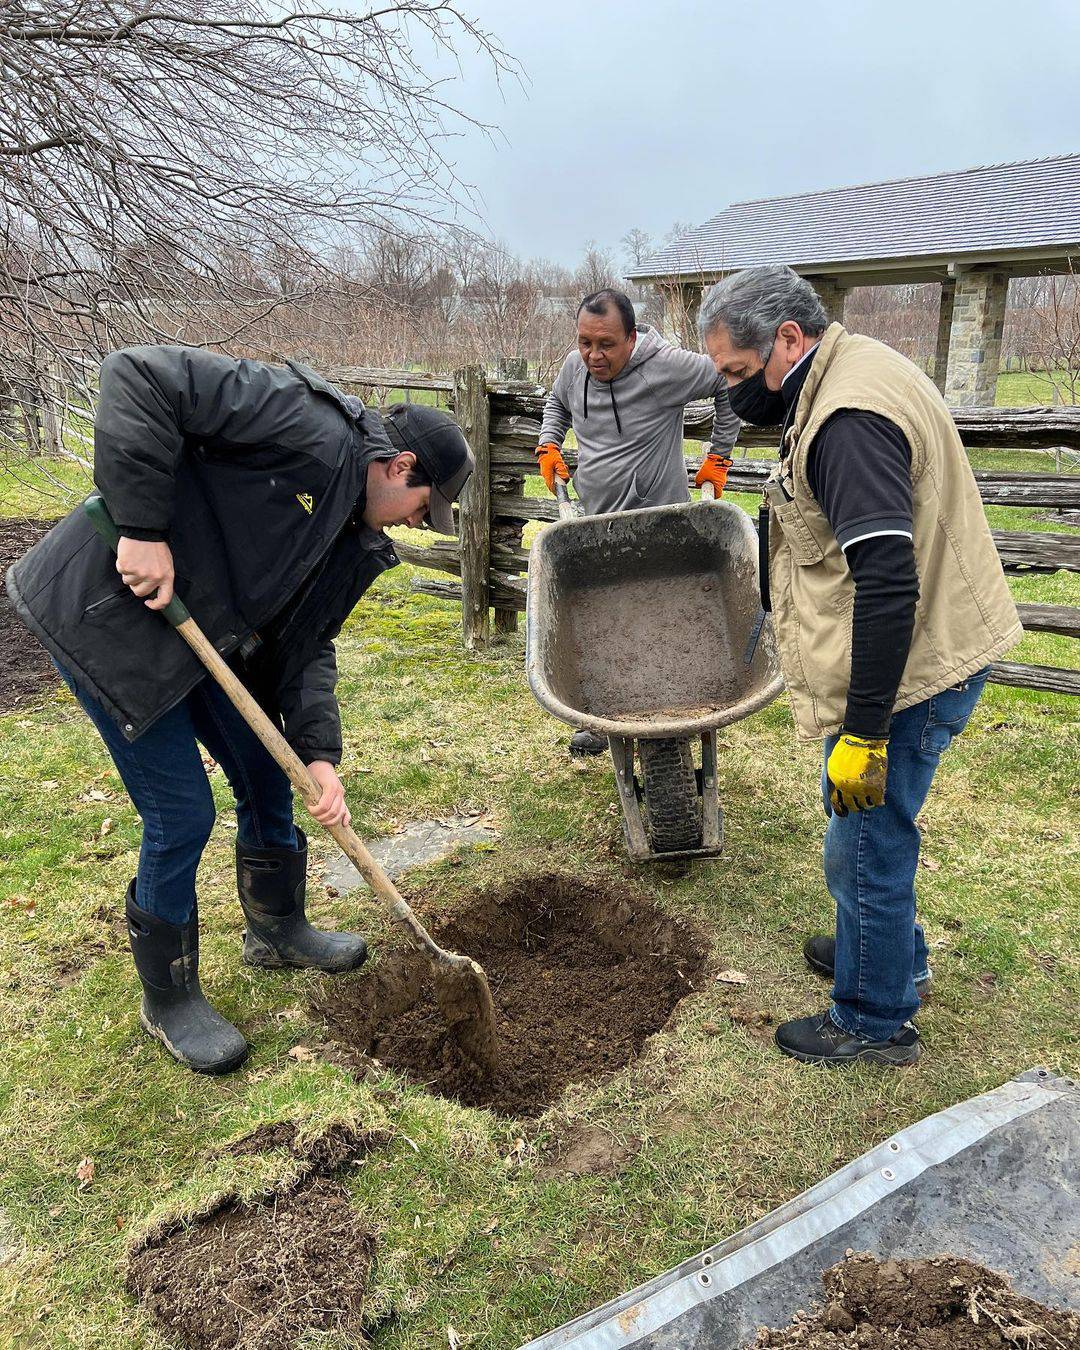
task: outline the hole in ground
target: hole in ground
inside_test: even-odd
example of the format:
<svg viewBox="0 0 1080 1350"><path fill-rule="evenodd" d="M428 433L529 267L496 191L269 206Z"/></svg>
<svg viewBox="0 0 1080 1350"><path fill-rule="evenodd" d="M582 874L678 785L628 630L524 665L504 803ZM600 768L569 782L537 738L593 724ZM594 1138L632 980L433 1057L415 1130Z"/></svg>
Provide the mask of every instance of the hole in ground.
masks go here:
<svg viewBox="0 0 1080 1350"><path fill-rule="evenodd" d="M687 922L663 914L654 904L628 890L551 874L520 880L497 891L480 894L472 905L434 930L440 944L474 958L486 969L496 1007L501 1043L499 1073L486 1080L456 1049L436 1008L426 961L411 951L390 951L369 974L356 980L327 983L313 1008L337 1040L426 1086L434 1093L505 1115L537 1115L569 1085L621 1070L639 1055L647 1037L662 1028L681 999L693 990L705 964L705 941Z"/></svg>

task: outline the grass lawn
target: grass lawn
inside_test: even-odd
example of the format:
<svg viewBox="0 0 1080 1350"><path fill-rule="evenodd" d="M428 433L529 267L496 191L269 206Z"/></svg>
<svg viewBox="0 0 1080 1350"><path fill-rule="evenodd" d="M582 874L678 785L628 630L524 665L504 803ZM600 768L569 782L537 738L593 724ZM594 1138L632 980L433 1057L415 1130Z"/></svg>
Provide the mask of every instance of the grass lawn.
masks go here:
<svg viewBox="0 0 1080 1350"><path fill-rule="evenodd" d="M410 820L484 811L499 830L497 842L410 874L404 889L428 918L454 912L483 888L551 869L631 887L701 928L715 969L736 968L749 976L743 989L712 982L688 998L636 1063L604 1082L575 1086L541 1119L522 1123L434 1098L387 1071L358 1082L332 1063L288 1053L318 1039L306 1007L318 981L305 973L255 972L239 964L240 917L232 882L233 811L220 771L211 778L221 814L200 874L204 986L255 1047L243 1069L222 1080L199 1078L175 1066L136 1026L137 987L120 920L123 890L135 867L140 825L89 722L65 691L0 719L0 1011L4 1049L0 1072L0 1343L38 1347L153 1347L166 1344L122 1289L127 1244L158 1217L192 1211L228 1187L252 1194L289 1170L287 1156L211 1157L215 1149L260 1124L290 1118L312 1130L341 1119L387 1130L391 1141L346 1178L353 1202L379 1239L374 1301L399 1315L376 1339L379 1350L431 1350L457 1329L465 1346L512 1347L749 1223L900 1128L1037 1064L1076 1074L1075 1010L1080 992L1080 822L1075 788L1080 735L1076 701L992 686L946 761L927 809L920 903L933 951L936 995L920 1017L927 1053L913 1071L825 1073L783 1060L744 1011L779 1019L824 1007L828 988L804 968L799 944L832 923L819 865L823 829L816 748L797 744L784 700L722 733L720 768L728 845L722 858L672 877L627 862L608 761L579 765L565 755L568 729L540 711L524 683L522 637L509 636L478 657L460 649L458 608L411 593L408 567L386 575L356 610L338 642L346 752L342 770L358 830L370 838ZM541 1165L551 1136L591 1126L610 1134L634 1155L615 1173L553 1178ZM331 897L313 883L313 910L371 933L377 955L391 935L382 914L363 894ZM1014 580L1019 598L1080 603L1074 576ZM1067 638L1028 636L1022 659L1076 666ZM36 515L32 490L6 479L4 512ZM75 1171L88 1157L95 1173L81 1182ZM316 860L330 851L312 827Z"/></svg>
<svg viewBox="0 0 1080 1350"><path fill-rule="evenodd" d="M1038 371L999 373L995 401L998 406L1050 406L1055 402L1054 385L1046 373ZM1060 391L1057 397L1059 402L1063 395ZM1064 383L1059 386L1064 391Z"/></svg>

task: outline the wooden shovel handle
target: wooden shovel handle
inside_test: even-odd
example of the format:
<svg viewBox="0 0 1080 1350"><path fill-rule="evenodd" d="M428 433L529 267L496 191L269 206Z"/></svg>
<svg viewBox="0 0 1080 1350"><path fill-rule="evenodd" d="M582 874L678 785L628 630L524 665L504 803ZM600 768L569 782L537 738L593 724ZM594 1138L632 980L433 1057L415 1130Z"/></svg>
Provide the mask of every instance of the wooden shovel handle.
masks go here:
<svg viewBox="0 0 1080 1350"><path fill-rule="evenodd" d="M323 791L305 765L254 698L222 658L191 617L176 625L177 631L185 640L301 795L309 811L318 801ZM374 892L387 907L392 917L407 930L416 945L438 960L453 963L455 957L438 946L397 890L390 878L371 854L350 825L340 824L325 827Z"/></svg>

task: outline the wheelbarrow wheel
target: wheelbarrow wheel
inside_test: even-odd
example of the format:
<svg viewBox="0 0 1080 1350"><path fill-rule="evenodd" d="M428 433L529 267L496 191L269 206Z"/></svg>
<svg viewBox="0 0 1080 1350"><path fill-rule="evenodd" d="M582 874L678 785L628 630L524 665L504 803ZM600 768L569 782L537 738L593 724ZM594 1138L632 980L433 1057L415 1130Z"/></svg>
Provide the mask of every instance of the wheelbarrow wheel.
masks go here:
<svg viewBox="0 0 1080 1350"><path fill-rule="evenodd" d="M702 844L702 812L690 742L685 739L654 739L638 741L648 839L654 852L661 853L700 848Z"/></svg>

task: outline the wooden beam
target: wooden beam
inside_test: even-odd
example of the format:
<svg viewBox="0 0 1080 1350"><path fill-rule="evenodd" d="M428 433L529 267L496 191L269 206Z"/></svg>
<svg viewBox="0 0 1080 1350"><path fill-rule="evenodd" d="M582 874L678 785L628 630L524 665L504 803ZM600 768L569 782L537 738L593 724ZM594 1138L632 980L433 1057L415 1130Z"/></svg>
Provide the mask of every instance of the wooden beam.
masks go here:
<svg viewBox="0 0 1080 1350"><path fill-rule="evenodd" d="M488 576L490 555L491 473L489 397L483 367L473 365L455 373L454 392L457 420L475 458L476 468L463 492L460 505L460 547L463 602L462 606L463 638L467 650L475 650L486 645L490 636L490 602Z"/></svg>
<svg viewBox="0 0 1080 1350"><path fill-rule="evenodd" d="M1080 474L1059 474L1019 471L975 470L974 475L984 504L1065 509L1080 508ZM776 461L736 458L728 478L729 488L734 491L759 492ZM492 464L496 469L535 469L531 441L520 443L521 448L506 440L492 438ZM700 461L688 457L686 464L688 484L692 485ZM565 450L564 457L571 468L576 467L576 452ZM532 515L527 518L549 518Z"/></svg>
<svg viewBox="0 0 1080 1350"><path fill-rule="evenodd" d="M556 500L550 496L536 498L508 495L494 495L492 505L492 515L494 520L499 520L504 518L514 520L519 519L550 522L558 520L558 509Z"/></svg>
<svg viewBox="0 0 1080 1350"><path fill-rule="evenodd" d="M992 665L988 678L990 682L1042 691L1073 695L1080 695L1080 671L1013 662L1000 662Z"/></svg>
<svg viewBox="0 0 1080 1350"><path fill-rule="evenodd" d="M460 575L462 570L461 553L456 541L442 540L425 547L395 541L395 550L401 561L417 567ZM492 544L489 551L489 567L508 573L528 572L529 551L510 544Z"/></svg>
<svg viewBox="0 0 1080 1350"><path fill-rule="evenodd" d="M492 573L489 580L489 592L493 600L501 608L518 612L524 612L526 603L524 589L513 586L514 579L502 577L496 573ZM462 603L462 589L459 583L425 578L413 578L412 591L439 599Z"/></svg>
<svg viewBox="0 0 1080 1350"><path fill-rule="evenodd" d="M1022 624L1027 631L1049 632L1071 637L1080 637L1080 607L1019 603L1017 607Z"/></svg>
<svg viewBox="0 0 1080 1350"><path fill-rule="evenodd" d="M355 385L374 388L397 388L415 390L430 390L454 392L454 376L421 371L387 368L370 368L355 366L329 367L322 372L330 382L340 385Z"/></svg>
<svg viewBox="0 0 1080 1350"><path fill-rule="evenodd" d="M1028 571L1048 573L1059 570L1080 571L1080 535L1049 532L993 531L992 535L1004 568L1008 571Z"/></svg>
<svg viewBox="0 0 1080 1350"><path fill-rule="evenodd" d="M1080 448L1080 408L1064 407L1016 408L978 407L950 408L950 412L966 448L1017 449L1031 448L1044 449L1060 446L1075 449ZM778 442L778 428L760 428L743 425L739 444L776 446Z"/></svg>

